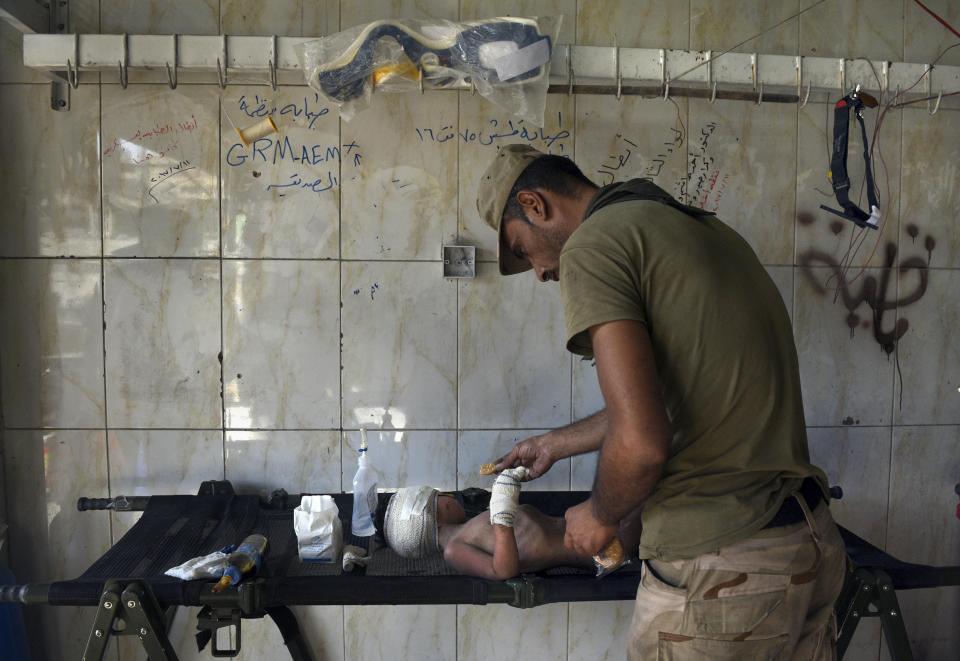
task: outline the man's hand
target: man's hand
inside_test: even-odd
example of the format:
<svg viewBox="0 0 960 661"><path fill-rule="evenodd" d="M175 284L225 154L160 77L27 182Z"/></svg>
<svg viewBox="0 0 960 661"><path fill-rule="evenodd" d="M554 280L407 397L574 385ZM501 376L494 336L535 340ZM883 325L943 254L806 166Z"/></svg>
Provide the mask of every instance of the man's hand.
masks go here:
<svg viewBox="0 0 960 661"><path fill-rule="evenodd" d="M605 524L595 517L591 501L589 500L567 510L565 514L566 526L564 545L569 549L579 554L592 556L598 553L613 539L617 532L619 526Z"/></svg>
<svg viewBox="0 0 960 661"><path fill-rule="evenodd" d="M518 443L514 447L508 454L497 460L495 470L499 472L505 469L523 465L529 469L529 479L535 479L546 473L556 461L549 448L549 443L545 442L545 435L531 437Z"/></svg>

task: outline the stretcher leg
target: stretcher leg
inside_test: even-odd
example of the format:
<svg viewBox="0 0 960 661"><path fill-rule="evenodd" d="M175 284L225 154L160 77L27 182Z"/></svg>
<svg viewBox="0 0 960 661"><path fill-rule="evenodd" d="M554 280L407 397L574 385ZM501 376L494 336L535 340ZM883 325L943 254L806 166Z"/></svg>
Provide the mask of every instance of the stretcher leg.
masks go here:
<svg viewBox="0 0 960 661"><path fill-rule="evenodd" d="M83 661L102 661L111 636L136 636L147 653L149 661L179 661L169 640L163 615L156 600L147 587L137 581L124 586L116 581L110 581L106 585L100 601L92 630L82 657Z"/></svg>
<svg viewBox="0 0 960 661"><path fill-rule="evenodd" d="M288 650L293 661L314 661L314 658L302 634L295 616L289 608L285 606L265 608L266 612L276 625Z"/></svg>

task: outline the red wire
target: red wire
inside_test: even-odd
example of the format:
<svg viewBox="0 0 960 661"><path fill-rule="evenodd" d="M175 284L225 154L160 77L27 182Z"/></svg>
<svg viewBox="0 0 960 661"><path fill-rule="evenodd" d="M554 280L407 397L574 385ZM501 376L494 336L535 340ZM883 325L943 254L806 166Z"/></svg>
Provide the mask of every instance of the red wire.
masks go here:
<svg viewBox="0 0 960 661"><path fill-rule="evenodd" d="M958 37L960 37L960 33L942 18L937 14L927 7L919 0L914 0L916 3L918 5L928 13L936 20Z"/></svg>

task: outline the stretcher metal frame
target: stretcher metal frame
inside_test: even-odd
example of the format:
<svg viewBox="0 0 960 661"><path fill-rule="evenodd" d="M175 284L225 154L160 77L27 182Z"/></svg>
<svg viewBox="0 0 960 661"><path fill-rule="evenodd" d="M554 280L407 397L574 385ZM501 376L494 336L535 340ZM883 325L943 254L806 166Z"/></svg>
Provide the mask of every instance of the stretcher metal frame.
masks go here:
<svg viewBox="0 0 960 661"><path fill-rule="evenodd" d="M271 617L294 661L313 661L290 605L448 604L507 604L521 609L559 602L634 600L641 573L638 561L599 580L587 571L564 568L498 582L455 574L439 560L404 562L386 548L374 546L371 558L386 558L399 566L371 576L364 567L345 574L335 565L309 566L297 561L292 526L292 511L300 499L277 490L268 503L252 496L236 496L229 481L204 481L197 496L148 496L93 499L80 498L79 510L144 511L144 516L112 548L76 580L0 587L0 602L98 607L82 659L89 661L102 660L112 636L137 636L151 661L176 661L177 657L167 634L178 606L202 607L197 617L197 642L201 649L209 643L213 657L235 657L241 649L241 620ZM850 559L846 584L835 608L839 627L838 654L842 658L861 619L879 616L893 661L913 661L909 641L895 590L960 585L960 567L932 567L899 561L849 531L841 529ZM218 548L223 539L244 536L262 523L268 517L274 533L261 574L223 592L214 594L212 581L179 581L162 575L163 569ZM527 492L520 499L554 516L588 497L589 492ZM478 488L460 492L468 516L484 511L490 494ZM349 523L352 503L350 494L334 494L342 519ZM218 647L217 631L232 626L234 642L230 648ZM123 575L108 575L110 567L124 566L128 571ZM364 544L368 541L344 535L348 543ZM145 539L154 541L150 549L142 547ZM206 519L202 531L193 524ZM129 571L134 561L141 570ZM193 545L179 543L186 536Z"/></svg>

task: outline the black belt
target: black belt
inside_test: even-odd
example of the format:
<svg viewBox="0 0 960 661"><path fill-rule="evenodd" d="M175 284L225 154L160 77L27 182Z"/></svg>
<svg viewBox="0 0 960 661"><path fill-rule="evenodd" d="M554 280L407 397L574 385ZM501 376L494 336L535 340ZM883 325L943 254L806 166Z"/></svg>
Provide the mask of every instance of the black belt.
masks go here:
<svg viewBox="0 0 960 661"><path fill-rule="evenodd" d="M766 524L763 529L773 528L796 524L804 521L805 517L803 511L795 498L789 495L771 521ZM821 488L814 479L809 477L804 479L798 493L803 498L811 512L823 501L823 494Z"/></svg>

